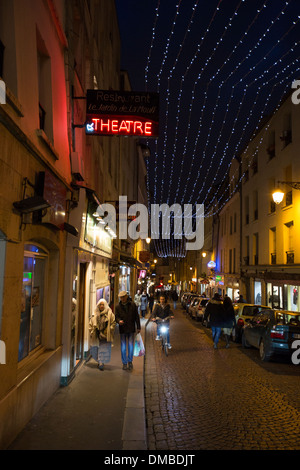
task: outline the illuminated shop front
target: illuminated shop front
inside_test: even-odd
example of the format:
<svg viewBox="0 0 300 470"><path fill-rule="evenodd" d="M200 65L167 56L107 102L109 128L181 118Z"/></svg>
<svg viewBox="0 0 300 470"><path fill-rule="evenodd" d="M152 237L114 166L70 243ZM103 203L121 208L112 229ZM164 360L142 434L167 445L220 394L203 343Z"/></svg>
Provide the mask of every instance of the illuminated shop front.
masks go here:
<svg viewBox="0 0 300 470"><path fill-rule="evenodd" d="M294 311L300 311L300 301L299 297L300 289L300 281L293 283L290 281L289 283L279 282L266 284L267 290L267 305L273 308Z"/></svg>
<svg viewBox="0 0 300 470"><path fill-rule="evenodd" d="M90 317L101 297L105 298L110 305L111 299L111 284L109 266L112 257L113 237L105 228L96 212L99 201L93 192L85 189L80 189L78 206L71 214L72 224L78 228L79 238L68 234L67 243L66 283L65 309L70 312L66 317L63 332L64 339L62 369L62 385L67 385L74 375L76 366L87 357L89 349L89 335L88 326Z"/></svg>

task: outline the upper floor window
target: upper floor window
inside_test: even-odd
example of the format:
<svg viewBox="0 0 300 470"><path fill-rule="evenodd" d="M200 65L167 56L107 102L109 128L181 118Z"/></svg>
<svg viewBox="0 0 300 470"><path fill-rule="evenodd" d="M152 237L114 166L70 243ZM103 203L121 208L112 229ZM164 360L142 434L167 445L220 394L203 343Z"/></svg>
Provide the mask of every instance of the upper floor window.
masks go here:
<svg viewBox="0 0 300 470"><path fill-rule="evenodd" d="M283 144L283 147L281 148L285 148L288 144L292 142L292 123L291 114L286 114L284 117L283 124L283 128L280 138Z"/></svg>
<svg viewBox="0 0 300 470"><path fill-rule="evenodd" d="M39 128L44 131L48 138L53 144L53 114L52 91L52 82L51 59L47 51L46 46L39 32L37 30L37 55L38 77L39 121Z"/></svg>

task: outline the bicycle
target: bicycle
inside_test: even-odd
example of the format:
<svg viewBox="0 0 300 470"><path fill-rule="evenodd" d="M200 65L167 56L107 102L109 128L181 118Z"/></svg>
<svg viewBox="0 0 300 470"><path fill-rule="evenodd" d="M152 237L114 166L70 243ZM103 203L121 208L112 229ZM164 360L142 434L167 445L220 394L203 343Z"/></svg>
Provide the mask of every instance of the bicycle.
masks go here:
<svg viewBox="0 0 300 470"><path fill-rule="evenodd" d="M172 317L168 316L168 317L161 319L163 318L157 317L155 319L156 323L162 323L161 327L160 328L159 330L161 338L161 343L162 351L164 351L165 355L168 356L169 346L167 339L168 337L169 325L168 323L164 325L162 324L164 323L166 323Z"/></svg>

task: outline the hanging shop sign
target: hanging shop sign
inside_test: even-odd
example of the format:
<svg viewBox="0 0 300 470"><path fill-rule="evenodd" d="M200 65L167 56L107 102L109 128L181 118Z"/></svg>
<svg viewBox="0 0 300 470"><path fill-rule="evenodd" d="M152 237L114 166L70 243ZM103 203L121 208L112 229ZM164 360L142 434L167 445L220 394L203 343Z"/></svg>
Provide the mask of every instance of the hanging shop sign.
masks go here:
<svg viewBox="0 0 300 470"><path fill-rule="evenodd" d="M87 97L86 134L108 136L116 135L145 137L150 138L159 136L159 93L119 91L87 90Z"/></svg>
<svg viewBox="0 0 300 470"><path fill-rule="evenodd" d="M143 263L145 263L149 261L150 257L150 252L146 251L141 251L139 254L139 261Z"/></svg>
<svg viewBox="0 0 300 470"><path fill-rule="evenodd" d="M50 171L44 170L46 171L39 172L37 186L37 193L45 199L48 203L50 207L48 208L46 212L42 215L41 222L53 225L59 228L63 228L64 223L66 219L66 214L67 210L66 206L67 192L66 188Z"/></svg>
<svg viewBox="0 0 300 470"><path fill-rule="evenodd" d="M220 285L224 285L224 276L222 275L216 275L215 278L215 282L219 284Z"/></svg>
<svg viewBox="0 0 300 470"><path fill-rule="evenodd" d="M207 265L208 268L212 269L216 267L216 263L215 262L211 260L211 261L208 262Z"/></svg>

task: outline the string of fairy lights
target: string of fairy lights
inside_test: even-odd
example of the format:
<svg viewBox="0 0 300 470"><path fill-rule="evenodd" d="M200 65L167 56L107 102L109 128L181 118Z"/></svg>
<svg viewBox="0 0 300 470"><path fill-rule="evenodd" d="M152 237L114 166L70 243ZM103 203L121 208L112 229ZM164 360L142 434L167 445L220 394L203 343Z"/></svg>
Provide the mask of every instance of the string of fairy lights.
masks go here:
<svg viewBox="0 0 300 470"><path fill-rule="evenodd" d="M204 10L203 4L198 0L189 3L179 0L169 10L169 22L165 21L164 3L158 0L155 10L151 41L145 69L145 89L159 92L161 96L161 114L160 137L152 143L152 156L146 160L148 176L147 189L150 211L150 204L199 204L205 204L205 216L215 215L228 201L245 176L246 169L240 174L232 172L222 195L215 190L229 173L233 158L242 151L247 153L250 139L260 127L262 118L278 111L283 96L291 87L291 83L299 74L299 44L296 40L300 17L295 7L295 0L261 0L255 9L251 0L231 1L231 9L228 13L228 3L216 0ZM165 239L161 236L153 241L158 257L173 257L180 258L186 256L186 239L178 240L173 217L165 212L162 216L167 216L174 229L173 237ZM264 128L256 152L263 143L264 136L270 126L269 121ZM162 23L164 28L164 43L161 38ZM252 163L251 155L247 165ZM169 30L165 31L167 23Z"/></svg>

